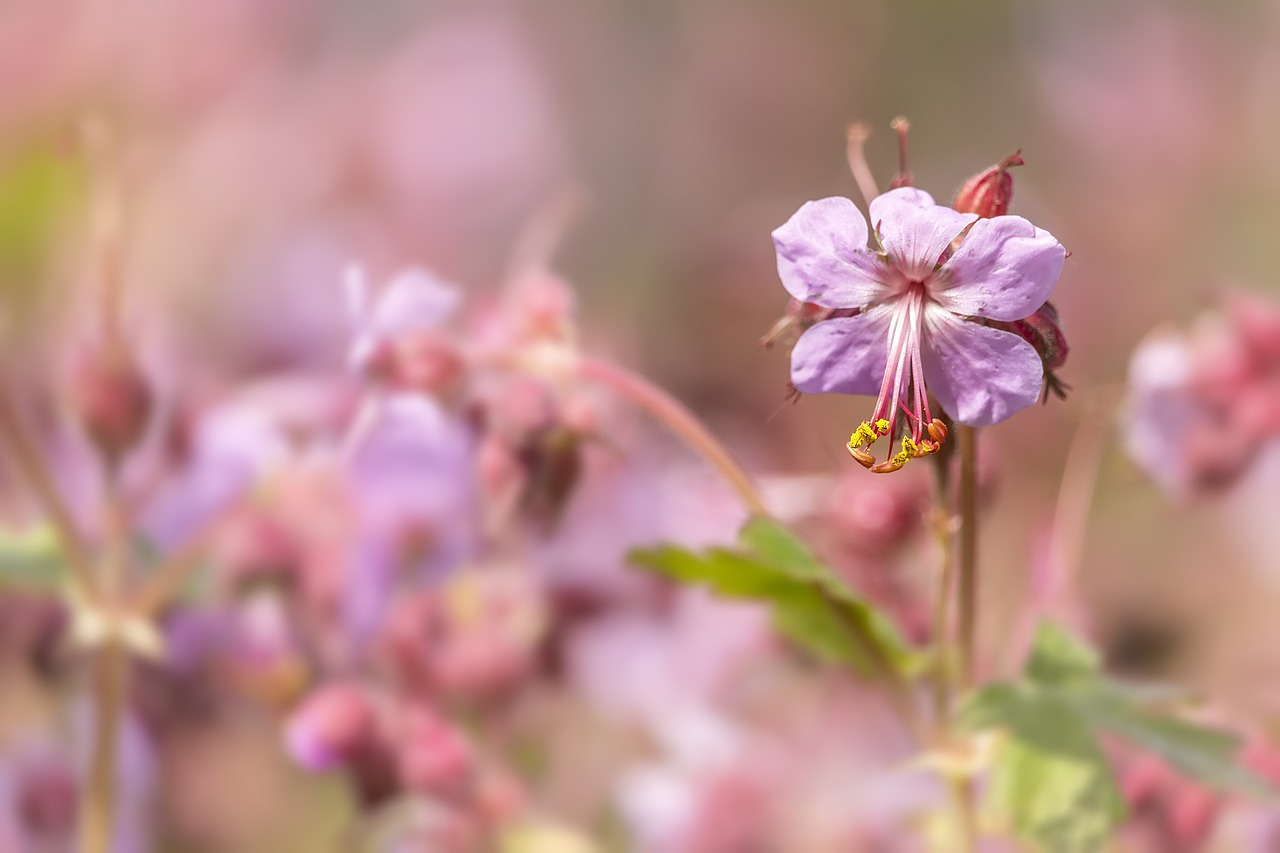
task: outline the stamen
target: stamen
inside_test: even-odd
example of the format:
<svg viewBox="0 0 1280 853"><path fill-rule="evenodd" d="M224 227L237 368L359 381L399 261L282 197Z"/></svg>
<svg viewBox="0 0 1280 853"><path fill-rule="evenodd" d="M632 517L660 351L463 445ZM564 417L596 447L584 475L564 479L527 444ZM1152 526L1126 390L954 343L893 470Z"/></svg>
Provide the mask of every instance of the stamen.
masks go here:
<svg viewBox="0 0 1280 853"><path fill-rule="evenodd" d="M907 144L910 122L903 116L898 116L891 123L891 128L897 133L899 153L899 169L891 181L890 189L913 185L913 177L908 164L908 148Z"/></svg>
<svg viewBox="0 0 1280 853"><path fill-rule="evenodd" d="M885 371L872 420L864 422L850 437L848 449L854 459L875 473L887 473L898 470L911 459L936 453L946 439L947 429L943 422L931 416L921 354L925 293L923 284L911 283L897 305L889 325ZM869 449L879 437L895 435L899 411L904 415L901 450L878 464Z"/></svg>

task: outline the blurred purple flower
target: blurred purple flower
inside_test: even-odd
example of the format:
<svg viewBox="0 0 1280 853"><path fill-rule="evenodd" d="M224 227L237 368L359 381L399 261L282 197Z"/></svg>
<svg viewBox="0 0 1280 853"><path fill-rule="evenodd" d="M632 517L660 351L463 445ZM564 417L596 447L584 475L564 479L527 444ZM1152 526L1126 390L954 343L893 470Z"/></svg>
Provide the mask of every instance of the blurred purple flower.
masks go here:
<svg viewBox="0 0 1280 853"><path fill-rule="evenodd" d="M195 427L189 463L181 474L164 485L143 514L142 525L161 548L168 549L184 541L239 498L272 468L292 457L292 448L281 426L260 408L242 401L221 406L204 414Z"/></svg>
<svg viewBox="0 0 1280 853"><path fill-rule="evenodd" d="M355 431L344 460L347 481L357 515L358 535L351 545L351 572L345 585L344 618L352 639L358 644L370 638L383 617L391 597L402 580L424 580L424 572L441 572L457 566L474 550L479 532L479 511L473 477L474 442L468 429L431 401L419 396L397 395L373 401Z"/></svg>
<svg viewBox="0 0 1280 853"><path fill-rule="evenodd" d="M870 208L878 249L869 249L867 222L849 199L834 197L807 203L774 233L779 274L790 295L798 300L836 309L860 309L856 316L833 318L817 323L800 338L792 353L792 382L800 392L878 395L874 415L851 437L850 449L869 468L874 461L864 449L881 436L893 436L900 409L908 416L902 451L879 469L892 470L914 456L935 450L940 439L929 428L932 418L927 397L931 392L955 421L976 427L993 424L1037 402L1043 378L1042 361L1033 347L1019 336L966 319L1013 321L1030 315L1046 301L1061 271L1066 251L1051 234L1014 215L983 219L936 204L928 194L913 188L898 188L873 199Z"/></svg>
<svg viewBox="0 0 1280 853"><path fill-rule="evenodd" d="M355 325L355 334L348 357L351 368L361 372L378 372L379 363L387 358L399 339L437 330L455 313L461 300L461 295L457 288L443 282L427 271L415 268L403 270L375 297L370 294L364 270L353 266L347 273L346 283L349 312Z"/></svg>

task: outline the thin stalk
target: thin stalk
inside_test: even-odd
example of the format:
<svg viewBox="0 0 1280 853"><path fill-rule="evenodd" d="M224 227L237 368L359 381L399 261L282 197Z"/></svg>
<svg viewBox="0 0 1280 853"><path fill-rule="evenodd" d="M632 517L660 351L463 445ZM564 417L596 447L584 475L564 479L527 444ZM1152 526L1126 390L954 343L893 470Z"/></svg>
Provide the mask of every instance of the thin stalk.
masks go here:
<svg viewBox="0 0 1280 853"><path fill-rule="evenodd" d="M958 683L963 688L972 687L974 683L978 593L977 556L978 537L976 503L977 433L973 427L958 426L960 455L959 508L960 525L959 534L959 550Z"/></svg>
<svg viewBox="0 0 1280 853"><path fill-rule="evenodd" d="M74 581L89 595L97 588L93 572L93 562L86 545L75 523L69 507L56 486L55 481L36 445L28 435L5 388L0 384L0 441L5 445L20 475L41 505L56 534Z"/></svg>
<svg viewBox="0 0 1280 853"><path fill-rule="evenodd" d="M934 717L934 741L948 751L954 744L954 683L955 635L951 618L951 593L955 571L955 554L952 546L955 533L951 502L948 460L940 460L935 467L935 512L934 525L939 553L939 569L933 615L933 633L934 657L931 682ZM946 782L950 809L960 853L972 853L976 848L977 830L972 786L968 779L947 775Z"/></svg>
<svg viewBox="0 0 1280 853"><path fill-rule="evenodd" d="M219 523L226 518L225 512L219 512L189 539L170 554L153 570L133 599L133 611L138 617L146 619L153 618L175 600L190 577L200 566L210 537Z"/></svg>
<svg viewBox="0 0 1280 853"><path fill-rule="evenodd" d="M734 489L752 514L766 517L770 514L763 499L751 478L725 447L691 411L668 393L642 377L610 363L583 358L577 367L581 376L609 386L645 409L665 425L712 465Z"/></svg>
<svg viewBox="0 0 1280 853"><path fill-rule="evenodd" d="M118 737L128 690L129 659L127 650L113 631L109 631L97 652L94 663L95 728L82 825L82 850L86 853L109 853L114 832L118 790ZM132 567L132 538L130 521L116 466L108 464L105 478L106 490L104 509L106 538L100 578L101 599L98 604L113 623L123 616L125 586L128 582Z"/></svg>
<svg viewBox="0 0 1280 853"><path fill-rule="evenodd" d="M85 853L109 853L115 827L118 736L121 725L127 689L128 663L126 649L111 638L98 651L94 663L95 726L85 802L81 828L81 850Z"/></svg>
<svg viewBox="0 0 1280 853"><path fill-rule="evenodd" d="M935 479L935 511L934 526L939 555L939 566L932 621L934 660L932 671L932 686L935 723L940 729L948 724L951 710L951 679L954 654L951 618L951 589L953 585L954 559L952 544L954 533L945 469L939 464L939 474Z"/></svg>
<svg viewBox="0 0 1280 853"><path fill-rule="evenodd" d="M865 123L856 122L847 126L846 155L852 175L865 203L869 204L879 193L874 176L867 162L865 154L865 144L871 132Z"/></svg>

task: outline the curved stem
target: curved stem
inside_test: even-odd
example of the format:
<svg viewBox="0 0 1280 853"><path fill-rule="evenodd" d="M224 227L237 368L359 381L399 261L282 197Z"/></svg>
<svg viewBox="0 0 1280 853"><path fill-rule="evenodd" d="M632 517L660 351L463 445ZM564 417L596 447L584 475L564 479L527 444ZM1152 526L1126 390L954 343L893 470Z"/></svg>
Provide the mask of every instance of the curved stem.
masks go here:
<svg viewBox="0 0 1280 853"><path fill-rule="evenodd" d="M869 128L861 122L854 122L847 127L847 136L846 155L851 172L865 203L869 204L879 193L875 180L865 156L865 144L870 134Z"/></svg>
<svg viewBox="0 0 1280 853"><path fill-rule="evenodd" d="M578 369L581 376L606 384L646 409L715 467L728 483L732 486L748 509L755 515L768 516L769 512L752 479L722 444L692 412L665 391L639 376L609 363L592 359L581 359Z"/></svg>

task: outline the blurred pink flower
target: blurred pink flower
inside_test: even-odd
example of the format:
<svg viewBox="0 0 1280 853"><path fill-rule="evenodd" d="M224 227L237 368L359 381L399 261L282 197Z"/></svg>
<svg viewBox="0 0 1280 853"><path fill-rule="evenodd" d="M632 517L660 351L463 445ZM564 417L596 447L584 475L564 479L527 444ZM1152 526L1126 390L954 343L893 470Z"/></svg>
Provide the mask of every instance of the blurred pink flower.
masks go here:
<svg viewBox="0 0 1280 853"><path fill-rule="evenodd" d="M792 382L801 393L879 394L873 415L854 435L849 444L857 459L870 468L875 460L864 449L880 437L894 435L900 409L908 417L902 451L879 468L891 471L912 457L936 450L941 439L932 433L928 396L931 392L955 421L974 426L992 425L1033 404L1039 397L1044 370L1037 351L1019 336L964 319L969 317L1008 322L1030 315L1046 302L1062 268L1066 252L1052 235L1018 216L983 219L936 204L926 192L902 187L875 198L869 206L879 250L868 248L867 222L850 200L835 197L808 203L774 233L780 278L794 299L836 309L861 308L856 316L819 321L800 338L792 353Z"/></svg>
<svg viewBox="0 0 1280 853"><path fill-rule="evenodd" d="M1181 498L1233 484L1253 463L1261 446L1280 436L1280 309L1266 299L1246 294L1234 294L1227 300L1224 312L1202 317L1187 334L1165 330L1153 333L1136 348L1131 358L1124 419L1126 448L1136 464L1170 494Z"/></svg>

